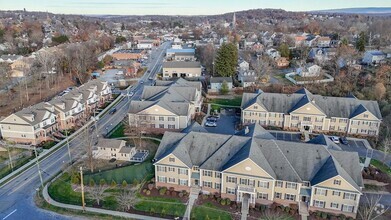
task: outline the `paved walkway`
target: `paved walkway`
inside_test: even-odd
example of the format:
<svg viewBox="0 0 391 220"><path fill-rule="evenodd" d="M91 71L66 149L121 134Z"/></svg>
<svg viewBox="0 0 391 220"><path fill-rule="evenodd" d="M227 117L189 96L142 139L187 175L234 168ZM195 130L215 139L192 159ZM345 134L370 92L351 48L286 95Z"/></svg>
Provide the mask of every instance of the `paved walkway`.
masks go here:
<svg viewBox="0 0 391 220"><path fill-rule="evenodd" d="M86 207L85 210L86 211L95 213L104 214L115 216L132 219L149 220L165 220L162 218L160 218L142 215L123 212L108 210L96 208ZM46 184L43 190L43 196L46 201L47 202L52 205L63 208L77 210L83 210L82 206L72 205L68 204L60 203L52 199L48 193L48 184Z"/></svg>
<svg viewBox="0 0 391 220"><path fill-rule="evenodd" d="M199 187L192 187L190 190L189 200L187 206L185 214L183 219L190 220L191 212L193 206L195 201L198 197L200 191Z"/></svg>
<svg viewBox="0 0 391 220"><path fill-rule="evenodd" d="M247 220L247 217L249 213L249 196L248 194L244 194L242 199L241 216L241 220Z"/></svg>

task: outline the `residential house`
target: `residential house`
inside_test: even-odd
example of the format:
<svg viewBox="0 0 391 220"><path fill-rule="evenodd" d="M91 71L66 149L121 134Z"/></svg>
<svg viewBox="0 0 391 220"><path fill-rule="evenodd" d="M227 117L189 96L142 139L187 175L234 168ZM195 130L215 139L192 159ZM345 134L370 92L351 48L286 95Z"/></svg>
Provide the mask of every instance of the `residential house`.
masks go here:
<svg viewBox="0 0 391 220"><path fill-rule="evenodd" d="M381 63L386 58L386 54L381 51L375 50L371 51L366 51L363 58L362 62L365 64L370 65L376 65Z"/></svg>
<svg viewBox="0 0 391 220"><path fill-rule="evenodd" d="M204 194L220 194L222 198L226 198L241 203L247 198L249 203L253 208L256 204L269 205L275 202L284 206L295 204L308 215L308 211L318 211L332 213L336 215L342 214L346 216L355 218L356 217L363 186L358 153L342 151L333 143L320 136L318 140L306 143L277 140L267 131L254 123L235 135L215 134L190 130L185 133L166 132L158 148L154 161L156 187L172 187L177 191L198 191Z"/></svg>
<svg viewBox="0 0 391 220"><path fill-rule="evenodd" d="M137 47L137 49L151 49L155 46L159 46L160 42L159 40L147 39L141 39L143 40L138 40Z"/></svg>
<svg viewBox="0 0 391 220"><path fill-rule="evenodd" d="M14 61L10 64L11 72L10 76L13 77L25 77L27 73L28 69L29 71L34 61L32 58L27 58L23 57Z"/></svg>
<svg viewBox="0 0 391 220"><path fill-rule="evenodd" d="M296 70L296 74L302 77L316 77L321 75L321 70L323 69L319 66L315 64L308 64L303 67L297 68Z"/></svg>
<svg viewBox="0 0 391 220"><path fill-rule="evenodd" d="M329 61L335 57L337 52L336 48L312 48L309 53L308 55L308 59L311 61L316 61L321 64L323 64L328 61Z"/></svg>
<svg viewBox="0 0 391 220"><path fill-rule="evenodd" d="M140 100L131 101L129 116L129 124L134 127L142 127L149 128L151 131L162 132L166 130L180 130L186 128L191 123L191 119L201 110L202 100L202 96L201 91L202 87L200 82L191 82L181 78L174 81L156 81L155 86L145 86L142 94Z"/></svg>
<svg viewBox="0 0 391 220"><path fill-rule="evenodd" d="M219 92L221 89L224 82L227 84L227 87L229 91L232 90L233 86L233 84L232 77L213 77L211 78L210 79L210 90L209 88L208 92Z"/></svg>
<svg viewBox="0 0 391 220"><path fill-rule="evenodd" d="M196 61L196 59L194 55L194 53L190 52L176 52L174 56L174 59L172 60L179 61Z"/></svg>
<svg viewBox="0 0 391 220"><path fill-rule="evenodd" d="M288 67L290 63L288 59L285 57L279 57L281 58L277 58L276 61L276 66L279 68L284 68Z"/></svg>
<svg viewBox="0 0 391 220"><path fill-rule="evenodd" d="M147 150L137 150L136 147L131 147L126 145L126 141L122 140L108 139L99 138L97 142L94 147L93 154L94 158L98 159L109 160L115 159L121 161L142 162L145 160L149 153Z"/></svg>
<svg viewBox="0 0 391 220"><path fill-rule="evenodd" d="M250 68L250 66L248 62L244 60L242 60L238 63L239 69L240 70L244 70L248 71Z"/></svg>
<svg viewBox="0 0 391 220"><path fill-rule="evenodd" d="M273 59L276 59L282 56L280 54L276 49L271 48L273 49L268 49L266 52L266 53L269 57Z"/></svg>
<svg viewBox="0 0 391 220"><path fill-rule="evenodd" d="M201 66L200 62L194 61L172 61L170 62L163 62L163 79L175 78L182 77L189 77L191 78L196 77L200 77L201 75Z"/></svg>
<svg viewBox="0 0 391 220"><path fill-rule="evenodd" d="M249 87L256 84L257 79L258 81L258 77L256 74L254 70L252 70L240 69L238 73L237 78L243 88Z"/></svg>
<svg viewBox="0 0 391 220"><path fill-rule="evenodd" d="M10 54L6 55L1 55L0 58L0 63L6 62L7 63L12 63L18 60L23 58L23 56L19 55L14 55L16 54L11 55Z"/></svg>
<svg viewBox="0 0 391 220"><path fill-rule="evenodd" d="M323 36L325 37L320 37L316 40L318 41L317 44L318 47L330 47L331 42L331 38L327 36Z"/></svg>
<svg viewBox="0 0 391 220"><path fill-rule="evenodd" d="M268 93L261 91L258 93L244 93L241 106L242 112L241 120L243 124L256 123L265 126L279 127L288 130L293 130L323 133L329 132L354 135L375 136L379 135L379 129L382 118L377 101L360 100L354 97L333 97L317 95L312 94L307 90L303 88L292 94Z"/></svg>
<svg viewBox="0 0 391 220"><path fill-rule="evenodd" d="M44 102L31 106L23 109L23 110L16 112L5 118L0 122L0 126L1 132L3 139L19 143L36 145L44 141L51 140L50 135L58 130L58 126L56 122L56 115L54 107L51 104Z"/></svg>

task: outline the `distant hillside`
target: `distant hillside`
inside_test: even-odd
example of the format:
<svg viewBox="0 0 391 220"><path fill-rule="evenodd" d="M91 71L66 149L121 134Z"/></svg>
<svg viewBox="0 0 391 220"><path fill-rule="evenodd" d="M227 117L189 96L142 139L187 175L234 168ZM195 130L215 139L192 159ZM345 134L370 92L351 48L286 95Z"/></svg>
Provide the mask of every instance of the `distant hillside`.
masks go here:
<svg viewBox="0 0 391 220"><path fill-rule="evenodd" d="M311 12L324 13L332 13L351 14L361 14L380 15L391 15L391 7L370 7L366 8L351 8L337 9L333 9L321 10L313 11Z"/></svg>

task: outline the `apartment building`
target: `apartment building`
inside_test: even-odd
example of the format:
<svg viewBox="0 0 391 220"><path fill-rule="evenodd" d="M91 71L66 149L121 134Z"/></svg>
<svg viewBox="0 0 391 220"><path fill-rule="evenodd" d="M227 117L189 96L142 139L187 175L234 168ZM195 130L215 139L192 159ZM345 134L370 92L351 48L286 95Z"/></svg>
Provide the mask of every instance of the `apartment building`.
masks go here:
<svg viewBox="0 0 391 220"><path fill-rule="evenodd" d="M201 75L201 66L200 62L190 61L172 61L170 62L164 62L163 65L163 79L177 78L180 77L200 77Z"/></svg>
<svg viewBox="0 0 391 220"><path fill-rule="evenodd" d="M22 110L12 114L4 119L0 123L0 127L2 135L4 139L20 143L36 145L43 141L51 140L50 135L54 132L58 130L58 126L56 120L56 115L55 111L54 106L49 103L44 102L25 108Z"/></svg>
<svg viewBox="0 0 391 220"><path fill-rule="evenodd" d="M111 98L111 89L107 82L97 79L88 82L62 96L55 97L55 98L48 102L43 102L26 108L18 112L12 114L0 122L1 133L4 139L20 143L37 145L43 141L51 140L51 136L55 131L74 128L80 120L88 120L92 112L95 108L104 104L107 100Z"/></svg>
<svg viewBox="0 0 391 220"><path fill-rule="evenodd" d="M258 93L244 93L241 106L242 112L241 119L243 124L256 123L265 126L279 127L288 130L292 130L314 132L329 132L345 134L354 134L370 136L377 136L379 133L379 129L382 118L377 101L360 100L353 96L349 97L331 97L311 94L309 91L303 88L292 94L267 93L262 91Z"/></svg>
<svg viewBox="0 0 391 220"><path fill-rule="evenodd" d="M358 153L341 151L339 147L322 135L307 143L292 142L277 140L259 124L252 124L242 131L235 135L214 134L190 130L184 133L165 132L154 159L156 187L172 187L176 190L200 190L203 194L220 193L222 198L229 198L233 201L241 202L246 198L252 207L256 204L270 205L275 202L286 206L297 203L301 212L318 211L333 213L337 215L341 214L355 218L356 216L363 185Z"/></svg>
<svg viewBox="0 0 391 220"><path fill-rule="evenodd" d="M201 82L191 82L180 78L175 81L156 81L156 86L145 86L142 94L140 100L131 101L129 116L129 124L136 127L141 126L151 128L149 129L157 131L172 130L180 130L186 128L190 123L195 114L200 111L202 101L201 86Z"/></svg>

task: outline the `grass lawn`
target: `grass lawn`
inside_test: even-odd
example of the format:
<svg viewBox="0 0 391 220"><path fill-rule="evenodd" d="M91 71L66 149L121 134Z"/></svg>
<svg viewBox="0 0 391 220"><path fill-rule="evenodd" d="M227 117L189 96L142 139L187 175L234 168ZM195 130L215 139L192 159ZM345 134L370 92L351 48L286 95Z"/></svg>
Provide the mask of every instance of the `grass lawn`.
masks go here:
<svg viewBox="0 0 391 220"><path fill-rule="evenodd" d="M191 213L191 219L194 220L209 219L218 220L216 219L225 220L231 220L232 218L230 214L228 212L216 210L215 206L209 203L206 203L200 206L194 206Z"/></svg>
<svg viewBox="0 0 391 220"><path fill-rule="evenodd" d="M70 180L70 176L68 173L64 173L61 177L59 177L56 181L49 185L48 190L49 195L55 200L59 202L64 203L76 205L81 205L81 193L73 191L71 185Z"/></svg>
<svg viewBox="0 0 391 220"><path fill-rule="evenodd" d="M153 214L158 213L162 215L160 216L168 215L177 216L175 217L183 216L186 210L186 205L183 204L179 202L171 203L171 201L164 201L163 202L161 198L153 200L143 200L139 202L135 205L135 209L140 211L144 211Z"/></svg>
<svg viewBox="0 0 391 220"><path fill-rule="evenodd" d="M113 138L124 137L124 131L125 127L124 124L121 123L120 125L116 127L114 131L112 132L108 138Z"/></svg>
<svg viewBox="0 0 391 220"><path fill-rule="evenodd" d="M112 170L103 171L99 173L89 174L84 175L84 180L87 184L92 177L97 184L101 179L105 179L107 183L111 183L112 180L114 180L119 184L121 184L125 179L129 184L134 182L136 179L139 183L140 182L148 176L149 177L153 175L154 171L154 169L152 163L148 158L146 161L140 164L127 166L126 167L116 168Z"/></svg>
<svg viewBox="0 0 391 220"><path fill-rule="evenodd" d="M52 141L47 141L43 143L42 146L43 149L49 149L53 147L55 144L56 146L56 142Z"/></svg>
<svg viewBox="0 0 391 220"><path fill-rule="evenodd" d="M14 168L13 170L15 170L19 168L30 161L31 160L35 158L35 156L27 157L26 156L20 159L15 163L15 161L13 162ZM6 176L12 172L12 169L8 166L6 166L1 169L0 170L0 178L2 178Z"/></svg>
<svg viewBox="0 0 391 220"><path fill-rule="evenodd" d="M380 161L379 160L371 159L371 160L370 164L376 167L382 171L382 172L386 173L391 176L391 168L387 166L387 165Z"/></svg>
<svg viewBox="0 0 391 220"><path fill-rule="evenodd" d="M242 101L242 97L236 97L233 99L213 99L209 102L211 103L221 105L238 106L240 106Z"/></svg>

